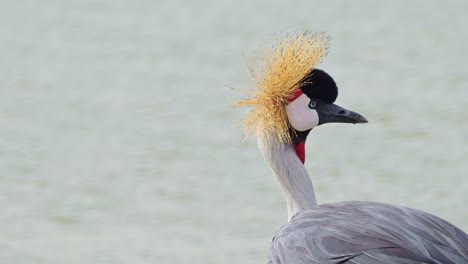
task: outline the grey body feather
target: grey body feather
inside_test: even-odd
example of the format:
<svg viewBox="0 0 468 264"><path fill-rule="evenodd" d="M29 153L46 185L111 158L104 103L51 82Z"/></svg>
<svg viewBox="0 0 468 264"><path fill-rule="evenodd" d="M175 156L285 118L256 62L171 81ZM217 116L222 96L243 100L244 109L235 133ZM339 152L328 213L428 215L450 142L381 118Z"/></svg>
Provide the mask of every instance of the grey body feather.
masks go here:
<svg viewBox="0 0 468 264"><path fill-rule="evenodd" d="M291 145L274 145L260 133L258 137L260 150L281 185L286 202L288 213L288 223L277 232L272 241L269 264L347 264L356 263L367 264L371 263L376 264L400 263L405 264L423 263L440 264L468 264L468 235L447 221L427 213L414 209L393 205L380 203L351 201L318 205L316 201L312 182L304 166L297 156L294 149Z"/></svg>
<svg viewBox="0 0 468 264"><path fill-rule="evenodd" d="M417 210L400 206L371 202L350 201L320 205L308 210L297 213L291 220L278 231L272 241L270 259L269 263L273 264L352 263L360 263L364 264L373 263L428 263L459 264L468 263L468 235L447 221L427 213Z"/></svg>

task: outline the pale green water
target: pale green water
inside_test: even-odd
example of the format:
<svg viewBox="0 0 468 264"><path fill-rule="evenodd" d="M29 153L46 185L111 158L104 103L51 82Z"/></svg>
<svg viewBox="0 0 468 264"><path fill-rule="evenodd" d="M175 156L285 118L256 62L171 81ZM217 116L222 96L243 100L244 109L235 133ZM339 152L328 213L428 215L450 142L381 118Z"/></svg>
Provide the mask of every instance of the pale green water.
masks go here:
<svg viewBox="0 0 468 264"><path fill-rule="evenodd" d="M109 1L49 1L2 1L0 7L0 263L266 263L271 236L286 221L286 211L279 188L252 140L242 144L240 130L234 126L244 112L229 106L239 95L222 85L241 87L249 85L243 54L254 54L263 36L272 32L295 30L327 31L333 38L329 55L321 66L333 75L341 89L338 103L365 115L371 122L365 126L331 125L314 130L309 141L306 165L310 171L321 202L348 200L369 200L400 204L421 209L445 218L467 231L468 227L468 147L468 51L468 1L342 1L341 5L308 0L296 4L267 1Z"/></svg>

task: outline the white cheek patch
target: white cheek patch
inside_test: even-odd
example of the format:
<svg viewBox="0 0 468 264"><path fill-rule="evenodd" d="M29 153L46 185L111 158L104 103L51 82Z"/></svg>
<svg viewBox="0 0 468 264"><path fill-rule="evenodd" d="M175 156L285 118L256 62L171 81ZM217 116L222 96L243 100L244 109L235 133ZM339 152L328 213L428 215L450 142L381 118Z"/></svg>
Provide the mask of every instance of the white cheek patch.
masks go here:
<svg viewBox="0 0 468 264"><path fill-rule="evenodd" d="M319 118L317 113L315 109L310 109L308 106L310 99L307 95L303 94L286 106L286 110L288 118L290 123L293 128L299 131L303 131L311 129L316 126L317 126L319 122Z"/></svg>

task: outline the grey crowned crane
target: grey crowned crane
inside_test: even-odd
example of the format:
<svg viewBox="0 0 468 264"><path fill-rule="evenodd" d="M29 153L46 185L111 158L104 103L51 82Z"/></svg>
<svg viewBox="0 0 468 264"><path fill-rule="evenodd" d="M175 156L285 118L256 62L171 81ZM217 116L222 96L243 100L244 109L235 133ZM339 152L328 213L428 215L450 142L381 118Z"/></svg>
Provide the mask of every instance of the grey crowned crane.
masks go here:
<svg viewBox="0 0 468 264"><path fill-rule="evenodd" d="M244 119L244 132L256 135L261 152L280 184L287 204L288 222L277 232L272 241L269 263L279 264L346 263L430 263L457 264L468 263L468 235L452 224L438 217L422 211L401 206L367 201L352 201L322 204L317 204L312 183L304 166L305 156L305 141L310 131L317 126L329 123L367 123L363 116L334 104L338 94L337 86L331 76L324 71L315 68L325 55L328 48L328 38L322 34L314 34L306 32L302 34L289 34L278 38L276 42L260 61L264 65L257 69L251 69L252 77L256 83L256 88L247 91L248 98L237 103L238 106L249 106L253 108Z"/></svg>

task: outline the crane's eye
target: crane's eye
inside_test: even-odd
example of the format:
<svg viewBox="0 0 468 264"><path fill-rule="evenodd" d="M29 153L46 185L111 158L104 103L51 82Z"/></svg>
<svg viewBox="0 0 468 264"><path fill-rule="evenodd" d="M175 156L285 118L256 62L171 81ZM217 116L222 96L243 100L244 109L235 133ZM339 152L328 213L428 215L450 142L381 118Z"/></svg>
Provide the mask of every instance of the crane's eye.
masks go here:
<svg viewBox="0 0 468 264"><path fill-rule="evenodd" d="M315 109L317 105L316 101L312 100L311 100L308 105L309 108L311 109Z"/></svg>

